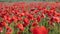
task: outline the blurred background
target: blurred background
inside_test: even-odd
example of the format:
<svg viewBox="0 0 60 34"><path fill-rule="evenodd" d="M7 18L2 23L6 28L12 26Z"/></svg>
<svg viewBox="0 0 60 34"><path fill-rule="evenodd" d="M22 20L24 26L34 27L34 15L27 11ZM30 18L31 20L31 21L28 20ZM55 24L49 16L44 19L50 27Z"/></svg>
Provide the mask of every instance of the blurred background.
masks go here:
<svg viewBox="0 0 60 34"><path fill-rule="evenodd" d="M48 2L60 2L60 0L0 0L0 2L14 2L25 1L25 2L36 1Z"/></svg>

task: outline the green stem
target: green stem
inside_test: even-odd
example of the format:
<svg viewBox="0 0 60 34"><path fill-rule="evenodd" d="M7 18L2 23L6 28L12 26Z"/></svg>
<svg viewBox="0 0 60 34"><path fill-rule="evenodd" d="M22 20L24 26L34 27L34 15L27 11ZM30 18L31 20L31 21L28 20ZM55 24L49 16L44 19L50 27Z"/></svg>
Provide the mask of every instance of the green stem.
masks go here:
<svg viewBox="0 0 60 34"><path fill-rule="evenodd" d="M58 34L59 34L59 23L58 25Z"/></svg>

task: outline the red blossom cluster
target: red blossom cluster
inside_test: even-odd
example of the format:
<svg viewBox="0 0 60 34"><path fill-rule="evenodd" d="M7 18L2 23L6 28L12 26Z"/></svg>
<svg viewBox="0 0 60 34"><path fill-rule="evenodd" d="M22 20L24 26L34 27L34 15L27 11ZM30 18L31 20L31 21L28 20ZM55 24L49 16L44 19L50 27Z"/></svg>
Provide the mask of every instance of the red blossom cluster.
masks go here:
<svg viewBox="0 0 60 34"><path fill-rule="evenodd" d="M14 28L18 28L20 30L16 33L19 34L20 34L26 29L24 28L28 27L31 33L34 34L48 34L48 29L44 26L40 26L39 24L42 20L43 19L47 18L49 20L47 20L50 25L53 25L53 23L57 22L55 23L60 23L60 12L56 10L59 9L60 9L60 3L58 2L51 2L53 3L45 2L33 2L29 3L25 2L15 2L13 3L0 3L0 32L3 32L3 28L6 28L6 33L4 34L12 34L13 30L10 26L11 24L15 26L14 27ZM57 7L57 5L58 5L58 6ZM13 23L14 24L12 24L12 23Z"/></svg>

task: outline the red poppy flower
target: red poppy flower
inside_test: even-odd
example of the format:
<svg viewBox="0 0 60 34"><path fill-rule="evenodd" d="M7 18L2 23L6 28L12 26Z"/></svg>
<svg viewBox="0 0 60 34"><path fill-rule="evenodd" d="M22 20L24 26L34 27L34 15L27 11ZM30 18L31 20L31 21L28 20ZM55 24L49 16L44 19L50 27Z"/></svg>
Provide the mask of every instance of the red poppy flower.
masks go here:
<svg viewBox="0 0 60 34"><path fill-rule="evenodd" d="M53 17L53 21L60 23L58 22L60 22L60 18L58 17Z"/></svg>
<svg viewBox="0 0 60 34"><path fill-rule="evenodd" d="M7 28L6 26L6 31L8 32L12 32L12 29L8 26Z"/></svg>
<svg viewBox="0 0 60 34"><path fill-rule="evenodd" d="M42 26L40 27L38 27L32 28L32 33L35 34L48 34L48 29L47 31L46 27Z"/></svg>
<svg viewBox="0 0 60 34"><path fill-rule="evenodd" d="M39 26L37 22L33 22L32 25L34 27Z"/></svg>
<svg viewBox="0 0 60 34"><path fill-rule="evenodd" d="M25 23L22 25L26 26L30 24L28 23L30 23L28 18L26 18L23 20L24 22Z"/></svg>
<svg viewBox="0 0 60 34"><path fill-rule="evenodd" d="M22 32L24 29L23 25L19 23L19 25L18 23L16 27L20 29Z"/></svg>
<svg viewBox="0 0 60 34"><path fill-rule="evenodd" d="M3 28L1 26L0 28L0 32L3 32Z"/></svg>
<svg viewBox="0 0 60 34"><path fill-rule="evenodd" d="M1 24L3 27L7 27L9 25L5 22L1 22Z"/></svg>
<svg viewBox="0 0 60 34"><path fill-rule="evenodd" d="M33 15L29 14L27 14L27 18L33 20Z"/></svg>
<svg viewBox="0 0 60 34"><path fill-rule="evenodd" d="M39 22L41 21L41 17L39 15L37 18L38 23Z"/></svg>
<svg viewBox="0 0 60 34"><path fill-rule="evenodd" d="M45 18L46 17L44 13L43 15L42 13L41 18Z"/></svg>
<svg viewBox="0 0 60 34"><path fill-rule="evenodd" d="M18 21L18 17L17 16L13 16L12 18L14 22L17 22Z"/></svg>

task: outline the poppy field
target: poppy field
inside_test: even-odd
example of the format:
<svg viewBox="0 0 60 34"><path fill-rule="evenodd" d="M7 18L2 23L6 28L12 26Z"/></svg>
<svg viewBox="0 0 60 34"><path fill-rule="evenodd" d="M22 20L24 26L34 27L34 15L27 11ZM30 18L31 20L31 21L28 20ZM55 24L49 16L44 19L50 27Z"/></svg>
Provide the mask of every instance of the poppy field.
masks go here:
<svg viewBox="0 0 60 34"><path fill-rule="evenodd" d="M60 2L10 2L12 3L5 2L1 3L3 2L0 2L0 34L60 34Z"/></svg>

